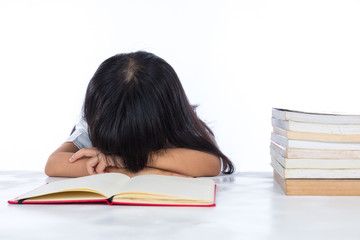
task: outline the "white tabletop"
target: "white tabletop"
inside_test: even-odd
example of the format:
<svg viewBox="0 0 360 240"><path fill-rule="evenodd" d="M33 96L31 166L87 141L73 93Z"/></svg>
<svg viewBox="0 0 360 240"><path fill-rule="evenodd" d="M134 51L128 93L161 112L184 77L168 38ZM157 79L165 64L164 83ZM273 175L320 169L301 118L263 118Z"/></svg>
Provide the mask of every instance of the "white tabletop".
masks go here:
<svg viewBox="0 0 360 240"><path fill-rule="evenodd" d="M57 178L47 178L42 172L28 172L2 171L0 175L0 240L12 239L110 239L252 239L348 239L360 239L360 197L312 197L286 196L272 178L272 173L239 173L229 176L214 177L217 184L217 206L213 208L124 206L92 205L9 205L7 201L49 181L58 180Z"/></svg>

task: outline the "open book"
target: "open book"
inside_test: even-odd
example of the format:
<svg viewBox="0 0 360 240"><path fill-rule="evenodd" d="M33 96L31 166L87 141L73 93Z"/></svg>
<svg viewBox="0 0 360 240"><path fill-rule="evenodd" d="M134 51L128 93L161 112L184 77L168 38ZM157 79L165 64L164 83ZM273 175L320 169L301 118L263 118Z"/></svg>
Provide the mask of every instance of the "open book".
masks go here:
<svg viewBox="0 0 360 240"><path fill-rule="evenodd" d="M141 205L188 206L215 206L215 184L213 180L206 178L186 178L170 176L152 175L142 175L131 178L123 174L117 173L106 173L51 182L9 201L10 204L51 203L80 203L103 202L110 204Z"/></svg>

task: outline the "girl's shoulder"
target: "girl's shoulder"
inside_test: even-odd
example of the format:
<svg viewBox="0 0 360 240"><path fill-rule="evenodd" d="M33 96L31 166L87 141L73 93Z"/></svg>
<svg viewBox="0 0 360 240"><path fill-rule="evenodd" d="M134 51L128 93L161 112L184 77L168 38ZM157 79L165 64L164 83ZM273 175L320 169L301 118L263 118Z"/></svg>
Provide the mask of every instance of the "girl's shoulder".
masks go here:
<svg viewBox="0 0 360 240"><path fill-rule="evenodd" d="M75 127L75 129L80 130L85 130L87 133L88 127L88 125L85 119L86 118L81 117L80 118L76 124Z"/></svg>
<svg viewBox="0 0 360 240"><path fill-rule="evenodd" d="M85 148L89 148L93 146L89 137L88 132L88 125L85 119L81 117L76 124L74 130L70 136L64 141L67 142L72 142L80 149Z"/></svg>

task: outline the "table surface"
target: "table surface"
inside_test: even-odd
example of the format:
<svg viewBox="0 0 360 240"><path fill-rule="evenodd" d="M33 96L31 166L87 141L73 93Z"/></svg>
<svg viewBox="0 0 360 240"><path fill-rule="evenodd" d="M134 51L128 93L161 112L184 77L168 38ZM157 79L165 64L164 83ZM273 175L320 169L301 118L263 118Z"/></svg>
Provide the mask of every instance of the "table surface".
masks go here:
<svg viewBox="0 0 360 240"><path fill-rule="evenodd" d="M60 178L48 178L41 172L7 171L0 171L0 239L120 239L261 239L356 239L360 239L360 197L286 196L274 180L271 172L241 172L228 176L219 176L213 178L217 185L217 192L216 207L210 208L184 207L126 206L113 206L94 204L74 205L10 205L7 201L49 181L57 180Z"/></svg>

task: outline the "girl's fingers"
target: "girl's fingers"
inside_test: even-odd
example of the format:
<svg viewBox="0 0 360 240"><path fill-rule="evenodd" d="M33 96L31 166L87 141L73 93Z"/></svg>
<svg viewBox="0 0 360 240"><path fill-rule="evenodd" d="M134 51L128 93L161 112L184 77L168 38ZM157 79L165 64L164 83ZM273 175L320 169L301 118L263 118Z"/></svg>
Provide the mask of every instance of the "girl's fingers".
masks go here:
<svg viewBox="0 0 360 240"><path fill-rule="evenodd" d="M96 157L93 157L87 160L86 165L87 170L90 175L92 175L97 174L96 170L97 164L98 166L99 161L98 157L94 156Z"/></svg>
<svg viewBox="0 0 360 240"><path fill-rule="evenodd" d="M103 154L99 154L97 157L99 158L99 162L96 168L96 172L99 173L104 173L106 169L106 168L110 167L114 167L116 166L112 157L107 157Z"/></svg>
<svg viewBox="0 0 360 240"><path fill-rule="evenodd" d="M82 158L88 158L86 163L86 167L89 174L91 175L99 173L104 173L107 167L115 167L114 161L112 158L108 159L110 161L107 161L106 156L100 152L97 148L83 148L73 154L69 160L70 164Z"/></svg>
<svg viewBox="0 0 360 240"><path fill-rule="evenodd" d="M72 155L72 156L69 160L70 163L74 162L79 159L85 157L92 157L96 156L99 152L96 148L83 148L81 149Z"/></svg>
<svg viewBox="0 0 360 240"><path fill-rule="evenodd" d="M116 156L114 161L113 157L110 162L112 164L108 165L114 167L116 166L114 162L115 160L117 164L117 167L122 168L126 167L124 166L122 158L120 156Z"/></svg>
<svg viewBox="0 0 360 240"><path fill-rule="evenodd" d="M108 167L116 167L115 162L114 164L114 159L112 158L108 159L105 159L107 166Z"/></svg>
<svg viewBox="0 0 360 240"><path fill-rule="evenodd" d="M101 159L99 155L99 161L96 167L96 170L95 168L96 173L104 173L105 168L106 170L107 165L106 158L105 160L103 156Z"/></svg>

